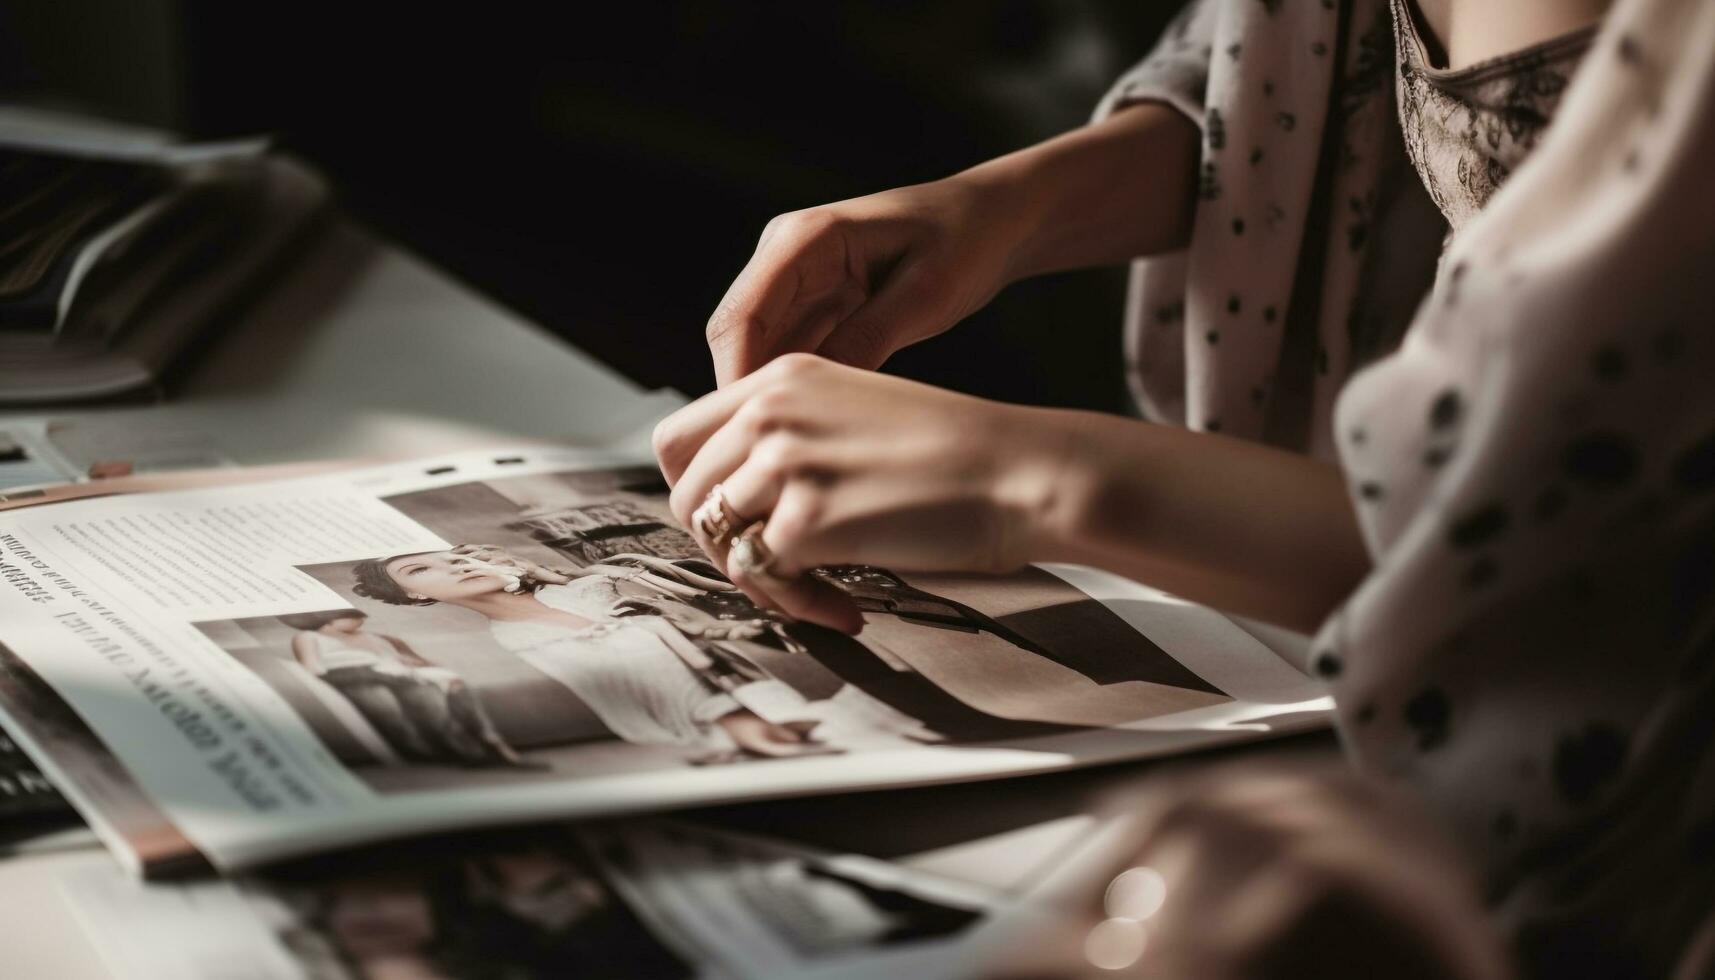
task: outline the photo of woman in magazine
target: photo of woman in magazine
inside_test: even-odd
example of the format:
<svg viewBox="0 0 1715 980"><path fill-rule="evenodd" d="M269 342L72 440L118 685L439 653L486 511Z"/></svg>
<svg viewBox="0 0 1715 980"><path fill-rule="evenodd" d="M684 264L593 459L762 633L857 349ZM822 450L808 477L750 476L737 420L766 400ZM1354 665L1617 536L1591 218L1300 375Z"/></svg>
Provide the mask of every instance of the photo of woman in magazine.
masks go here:
<svg viewBox="0 0 1715 980"><path fill-rule="evenodd" d="M464 546L446 551L394 556L356 564L353 591L361 597L400 606L424 606L443 602L483 616L496 643L574 692L617 738L635 744L663 744L693 748L695 764L837 752L852 748L902 747L938 739L928 728L845 684L828 699L810 700L744 656L744 647L771 633L767 620L721 621L688 603L689 589L732 590L730 586L647 556L620 556L584 569L551 569L492 546Z"/></svg>
<svg viewBox="0 0 1715 980"><path fill-rule="evenodd" d="M837 696L843 684L929 728L950 744L1033 738L1154 717L1226 701L1226 696L1103 604L1050 572L1030 567L1002 580L962 575L904 574L867 564L820 568L818 578L849 596L865 616L861 636L851 636L760 608L728 582L672 514L666 483L655 466L624 466L509 475L409 490L382 497L383 501L445 543L485 542L548 567L609 570L632 579L621 590L638 598L676 599L721 621L759 626L761 635L699 644L718 659L721 647L733 648L812 702ZM329 570L311 573L340 595L351 595L351 580ZM352 603L378 616L394 608L359 598ZM689 613L670 605L661 610L688 628Z"/></svg>
<svg viewBox="0 0 1715 980"><path fill-rule="evenodd" d="M458 673L432 664L399 638L365 630L366 613L351 609L280 615L281 623L298 631L291 641L292 656L312 674L338 690L403 758L421 761L443 761L465 765L528 765L497 731L481 701Z"/></svg>
<svg viewBox="0 0 1715 980"><path fill-rule="evenodd" d="M856 636L788 618L754 603L707 560L671 516L657 472L633 467L513 475L416 489L378 498L426 532L399 542L423 543L409 551L350 550L339 560L294 565L306 602L270 615L195 622L202 635L269 685L334 762L377 793L426 792L820 758L830 763L871 753L1021 743L1223 704L1231 699L1100 602L1050 572L1032 568L1004 580L910 574L864 565L833 566L818 573L863 609L865 628Z"/></svg>

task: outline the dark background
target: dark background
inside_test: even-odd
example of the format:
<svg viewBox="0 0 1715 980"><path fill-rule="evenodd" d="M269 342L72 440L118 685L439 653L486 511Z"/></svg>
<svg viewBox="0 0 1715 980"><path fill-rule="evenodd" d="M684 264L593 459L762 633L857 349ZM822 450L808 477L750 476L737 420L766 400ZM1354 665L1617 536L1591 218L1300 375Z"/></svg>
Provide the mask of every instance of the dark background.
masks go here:
<svg viewBox="0 0 1715 980"><path fill-rule="evenodd" d="M232 3L189 0L17 0L0 6L0 82L8 95L173 128L200 139L268 132L329 175L348 211L642 383L700 394L714 382L701 336L707 315L749 255L762 225L774 214L940 176L1077 126L1113 77L1141 55L1179 4L1171 2L715 3L485 4ZM895 357L888 370L995 398L1124 410L1119 330L1123 282L1117 269L1051 276L1014 286L957 331Z"/></svg>

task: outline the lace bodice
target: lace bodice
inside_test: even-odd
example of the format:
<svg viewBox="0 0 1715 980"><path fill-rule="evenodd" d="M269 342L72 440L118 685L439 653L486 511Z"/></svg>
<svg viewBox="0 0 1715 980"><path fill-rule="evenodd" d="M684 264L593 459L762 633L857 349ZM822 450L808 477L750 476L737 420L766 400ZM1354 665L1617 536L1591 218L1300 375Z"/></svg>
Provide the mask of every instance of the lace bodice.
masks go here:
<svg viewBox="0 0 1715 980"><path fill-rule="evenodd" d="M1456 233L1480 211L1507 177L1530 154L1553 117L1560 100L1594 35L1594 29L1584 29L1502 56L1454 70L1434 66L1407 0L1390 0L1394 5L1399 68L1398 94L1400 118L1409 157L1423 184Z"/></svg>

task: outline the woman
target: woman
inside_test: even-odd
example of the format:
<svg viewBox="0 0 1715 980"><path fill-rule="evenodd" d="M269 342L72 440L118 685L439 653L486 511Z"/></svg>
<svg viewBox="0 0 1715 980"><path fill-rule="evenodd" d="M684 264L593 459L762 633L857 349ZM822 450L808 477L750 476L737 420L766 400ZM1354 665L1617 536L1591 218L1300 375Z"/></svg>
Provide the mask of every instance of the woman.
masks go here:
<svg viewBox="0 0 1715 980"><path fill-rule="evenodd" d="M1236 853L1205 844L1257 800L1199 785L1173 813L1168 907L1211 930L1267 939L1238 962L1201 959L1190 934L1162 932L1137 967L1181 975L1268 974L1268 955L1315 948L1314 915L1361 900L1377 936L1415 937L1445 975L1490 976L1510 967L1545 975L1666 975L1682 957L1693 971L1715 951L1715 877L1704 864L1715 816L1715 760L1709 757L1715 590L1715 344L1709 275L1715 263L1715 5L1687 0L1539 0L1501 5L1470 0L1205 0L1190 6L1153 56L1118 83L1092 126L944 180L787 215L773 222L708 325L721 389L664 422L655 439L677 516L719 512L731 534L693 523L700 542L749 594L801 618L854 630L862 624L848 601L805 570L853 561L911 570L999 570L1042 559L1093 563L1237 613L1319 634L1312 666L1333 685L1342 735L1364 783L1288 778L1292 817L1249 839L1269 859L1218 868L1185 856ZM1148 423L989 403L863 372L900 347L940 332L1023 275L1138 258L1128 319L1128 366ZM1388 888L1357 869L1396 860L1422 874L1424 903L1382 902ZM1436 833L1454 841L1456 860L1405 860L1404 846L1437 855ZM1387 972L1388 967L1342 954L1329 967ZM1407 790L1404 804L1381 801L1383 781Z"/></svg>
<svg viewBox="0 0 1715 980"><path fill-rule="evenodd" d="M421 761L451 761L468 765L527 765L495 728L477 696L457 673L431 664L398 638L369 632L363 628L368 614L352 609L279 616L282 623L299 631L291 641L292 656L305 668L341 692L387 740L408 757Z"/></svg>
<svg viewBox="0 0 1715 980"><path fill-rule="evenodd" d="M748 677L725 682L709 679L720 670L694 671L704 653L660 615L619 616L624 584L635 582L636 569L615 575L592 569L571 577L513 559L497 564L497 548L468 548L361 561L354 569L358 595L399 605L454 604L484 616L497 643L572 690L617 738L636 744L678 746L697 751L693 764L729 761L735 754L771 758L827 753L838 749L811 737L818 724L814 719L769 720L739 700Z"/></svg>
<svg viewBox="0 0 1715 980"><path fill-rule="evenodd" d="M488 564L510 577L516 573L519 590L582 581L580 611L594 619L643 615L661 619L697 648L677 645L677 653L713 686L731 693L744 706L773 721L813 728L819 741L844 748L901 746L901 740L917 743L938 742L942 737L917 719L891 707L853 684L841 683L828 697L809 700L792 686L759 666L767 646L793 654L808 654L806 648L785 629L780 615L759 609L729 583L698 572L699 560L670 560L641 554L618 554L578 571L546 567L494 545L459 545L452 552Z"/></svg>

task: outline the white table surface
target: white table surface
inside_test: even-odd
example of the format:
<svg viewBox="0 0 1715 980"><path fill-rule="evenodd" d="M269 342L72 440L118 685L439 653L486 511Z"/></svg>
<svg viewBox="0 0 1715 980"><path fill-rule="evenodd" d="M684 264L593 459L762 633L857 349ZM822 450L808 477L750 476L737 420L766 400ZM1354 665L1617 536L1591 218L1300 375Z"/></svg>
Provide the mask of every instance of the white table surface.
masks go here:
<svg viewBox="0 0 1715 980"><path fill-rule="evenodd" d="M245 465L353 457L412 457L530 438L597 446L636 432L684 401L674 392L648 393L585 354L458 283L423 261L344 222L337 224L229 325L205 343L166 403L0 413L0 421L31 418L74 419L103 426L164 426L207 435L231 458Z"/></svg>

